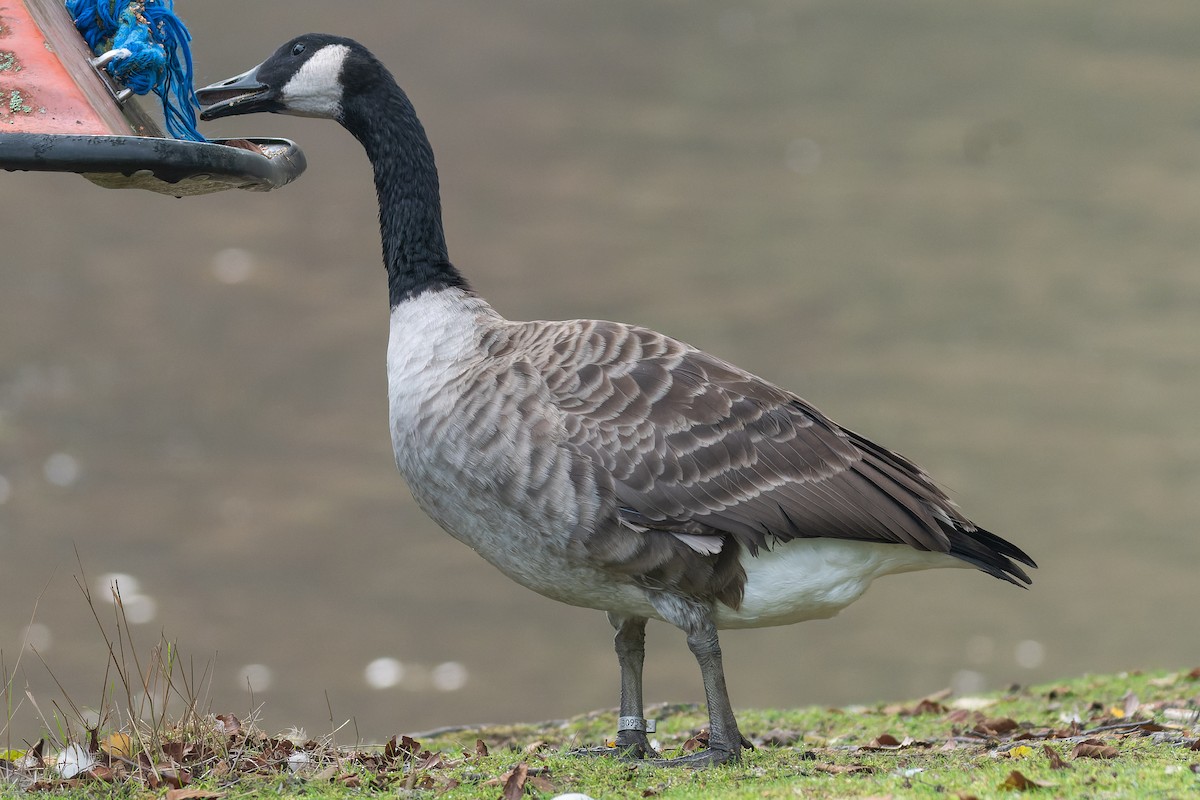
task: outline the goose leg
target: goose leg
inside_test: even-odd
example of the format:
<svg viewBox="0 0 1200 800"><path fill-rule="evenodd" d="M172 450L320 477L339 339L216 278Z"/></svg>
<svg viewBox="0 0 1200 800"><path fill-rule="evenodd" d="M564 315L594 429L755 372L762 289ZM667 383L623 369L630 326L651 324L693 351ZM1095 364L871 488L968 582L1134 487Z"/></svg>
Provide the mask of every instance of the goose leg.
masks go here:
<svg viewBox="0 0 1200 800"><path fill-rule="evenodd" d="M710 621L700 630L688 633L687 640L689 648L697 660L701 673L709 715L709 744L707 749L669 762L698 766L723 763L738 760L745 741L740 734L727 689L724 675L721 651L715 626Z"/></svg>
<svg viewBox="0 0 1200 800"><path fill-rule="evenodd" d="M645 630L647 619L639 617L624 617L609 613L608 617L616 632L614 643L620 670L621 691L618 729L616 744L622 757L637 759L658 755L649 742L643 704L643 683L642 678L645 648Z"/></svg>
<svg viewBox="0 0 1200 800"><path fill-rule="evenodd" d="M668 595L660 595L650 600L665 619L686 632L688 645L700 668L709 716L709 744L707 749L678 758L656 762L665 766L685 766L700 767L736 761L740 758L741 748L753 746L741 736L727 691L717 630L711 618L711 609L692 601Z"/></svg>

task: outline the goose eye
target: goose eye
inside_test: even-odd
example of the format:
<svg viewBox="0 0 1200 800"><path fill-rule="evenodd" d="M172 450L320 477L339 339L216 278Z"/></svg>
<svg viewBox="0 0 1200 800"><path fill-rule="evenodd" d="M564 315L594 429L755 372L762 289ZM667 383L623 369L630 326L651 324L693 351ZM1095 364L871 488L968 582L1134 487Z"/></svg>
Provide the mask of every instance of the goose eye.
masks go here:
<svg viewBox="0 0 1200 800"><path fill-rule="evenodd" d="M291 54L294 56L298 56L305 52L305 45L302 43L297 43L292 47Z"/></svg>

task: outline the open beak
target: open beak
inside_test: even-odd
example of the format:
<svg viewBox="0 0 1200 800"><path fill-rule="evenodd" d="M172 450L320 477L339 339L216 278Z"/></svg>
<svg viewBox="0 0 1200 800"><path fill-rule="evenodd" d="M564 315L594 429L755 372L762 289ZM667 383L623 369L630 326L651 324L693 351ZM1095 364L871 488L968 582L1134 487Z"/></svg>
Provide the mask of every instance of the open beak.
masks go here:
<svg viewBox="0 0 1200 800"><path fill-rule="evenodd" d="M222 117L251 113L276 110L277 91L261 82L257 76L259 65L240 75L207 86L196 91L196 96L203 109L199 117L204 120L211 120Z"/></svg>

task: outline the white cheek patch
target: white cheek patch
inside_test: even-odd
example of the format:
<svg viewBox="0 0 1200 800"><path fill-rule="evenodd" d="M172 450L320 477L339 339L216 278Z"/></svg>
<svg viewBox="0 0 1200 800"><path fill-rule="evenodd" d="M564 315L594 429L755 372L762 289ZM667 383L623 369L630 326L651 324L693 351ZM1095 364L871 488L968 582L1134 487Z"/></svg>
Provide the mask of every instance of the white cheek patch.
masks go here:
<svg viewBox="0 0 1200 800"><path fill-rule="evenodd" d="M335 118L341 109L342 89L340 78L343 64L350 50L347 45L327 45L316 52L285 85L281 92L280 101L287 113L300 116Z"/></svg>

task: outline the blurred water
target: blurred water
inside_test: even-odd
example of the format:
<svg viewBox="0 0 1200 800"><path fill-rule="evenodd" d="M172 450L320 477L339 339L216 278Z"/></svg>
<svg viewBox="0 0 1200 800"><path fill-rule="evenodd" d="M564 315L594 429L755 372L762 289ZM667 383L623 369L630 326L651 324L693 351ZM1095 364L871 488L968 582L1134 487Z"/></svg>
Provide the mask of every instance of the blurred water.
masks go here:
<svg viewBox="0 0 1200 800"><path fill-rule="evenodd" d="M606 317L651 324L797 390L846 424L921 461L975 519L1024 546L1043 564L1029 593L969 572L892 577L836 620L723 636L735 705L834 704L916 696L952 684L970 690L1096 670L1194 666L1200 507L1200 264L1200 116L1195 88L1200 10L1185 0L1139 5L1073 0L1052 4L767 2L662 4L566 1L312 4L178 3L192 29L199 84L240 72L304 29L357 36L391 65L421 113L439 157L451 256L501 311L512 317ZM267 728L303 727L316 734L351 717L366 740L445 724L561 717L616 703L616 668L603 615L556 605L513 585L422 517L390 463L383 368L387 307L369 168L356 143L331 123L255 116L209 125L209 135L287 135L304 146L311 168L297 184L266 196L242 193L181 200L101 190L74 176L0 174L0 648L15 685L49 706L60 692L40 660L20 649L25 634L78 705L95 704L105 687L105 646L77 583L90 588L106 621L113 573L144 649L163 631L207 679L213 711L242 713L261 702ZM678 634L651 626L647 700L701 700L699 676ZM17 710L11 731L32 738L41 725L27 702Z"/></svg>

